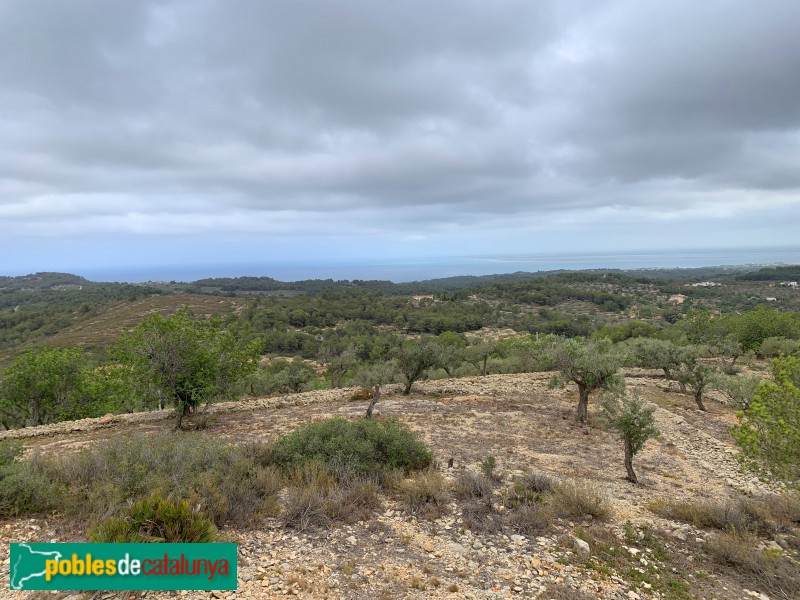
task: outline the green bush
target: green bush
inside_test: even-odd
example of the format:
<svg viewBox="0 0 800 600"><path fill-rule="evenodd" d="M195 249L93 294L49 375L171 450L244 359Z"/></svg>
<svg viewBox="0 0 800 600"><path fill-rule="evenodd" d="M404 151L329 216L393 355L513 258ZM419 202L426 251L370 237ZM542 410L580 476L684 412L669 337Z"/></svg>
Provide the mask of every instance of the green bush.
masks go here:
<svg viewBox="0 0 800 600"><path fill-rule="evenodd" d="M304 426L278 439L272 449L271 462L287 474L292 473L310 464L316 464L342 477L357 476L366 476L382 478L394 470L401 470L407 473L427 468L432 463L432 455L410 430L396 420L379 421L372 419L364 419L349 421L342 418L334 418Z"/></svg>
<svg viewBox="0 0 800 600"><path fill-rule="evenodd" d="M191 507L187 500L176 500L166 499L155 494L150 497L137 501L120 515L106 520L91 529L89 536L91 542L112 543L140 543L145 542L168 543L207 543L215 541L217 534L216 528L210 519Z"/></svg>
<svg viewBox="0 0 800 600"><path fill-rule="evenodd" d="M800 489L800 395L800 356L788 356L772 360L772 381L764 381L758 387L747 409L739 413L740 424L733 427L732 432L742 451L738 456L745 466L763 475L780 479Z"/></svg>
<svg viewBox="0 0 800 600"><path fill-rule="evenodd" d="M24 463L18 462L11 462L0 466L0 517L10 517L28 514L43 513L55 507L57 495L52 484L40 467L38 461L29 461Z"/></svg>
<svg viewBox="0 0 800 600"><path fill-rule="evenodd" d="M784 355L790 355L800 351L800 341L796 340L788 339L781 337L769 337L762 342L759 353L762 357L775 358Z"/></svg>
<svg viewBox="0 0 800 600"><path fill-rule="evenodd" d="M22 444L16 440L11 439L0 441L0 468L4 467L13 463L21 455L23 448Z"/></svg>

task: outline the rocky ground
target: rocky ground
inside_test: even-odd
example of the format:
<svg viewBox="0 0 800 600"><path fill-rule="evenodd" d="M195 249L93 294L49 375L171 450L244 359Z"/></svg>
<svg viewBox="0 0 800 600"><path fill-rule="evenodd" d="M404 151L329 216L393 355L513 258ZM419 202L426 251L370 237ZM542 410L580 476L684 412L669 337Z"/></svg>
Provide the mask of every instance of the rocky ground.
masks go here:
<svg viewBox="0 0 800 600"><path fill-rule="evenodd" d="M277 522L258 531L225 531L228 538L239 543L239 586L236 592L45 593L0 592L11 598L269 598L290 595L312 598L494 598L517 597L568 599L705 598L780 598L732 570L713 566L699 551L708 533L657 517L647 505L658 498L714 499L769 492L771 487L740 470L728 428L735 420L734 411L722 402L710 400L707 414L696 411L692 398L669 389L654 372L629 372L627 383L655 405L661 437L649 443L635 461L642 484L635 486L626 481L620 441L598 425L583 429L575 425L576 390L549 391L547 374L500 375L423 382L407 398L389 390L378 405L381 415L400 417L430 446L445 477L452 479L461 469L476 470L483 459L494 456L505 482L528 471L588 482L611 499L614 513L608 524L595 523L589 518L556 521L546 535L532 536L474 532L463 527L461 506L454 502L440 518L427 519L409 514L396 500L386 497L383 509L367 521L319 530L297 531L280 527ZM251 439L269 440L308 421L335 415L358 416L366 409L365 401L351 401L353 390L333 390L215 405L208 433L239 441ZM23 437L28 451L63 453L116 436L171 428L168 412L104 418L1 433L0 437ZM85 541L85 527L56 517L0 521L4 541ZM8 588L8 545L0 545L0 590ZM597 539L616 554L612 567L598 558Z"/></svg>

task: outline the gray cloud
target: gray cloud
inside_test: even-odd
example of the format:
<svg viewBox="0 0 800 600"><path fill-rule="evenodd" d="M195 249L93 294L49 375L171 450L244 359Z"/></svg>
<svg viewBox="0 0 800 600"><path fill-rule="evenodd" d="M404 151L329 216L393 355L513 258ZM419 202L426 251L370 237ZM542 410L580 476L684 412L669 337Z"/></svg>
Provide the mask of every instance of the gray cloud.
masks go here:
<svg viewBox="0 0 800 600"><path fill-rule="evenodd" d="M800 5L790 0L755 4L743 1L647 3L628 1L587 2L446 0L435 2L196 0L105 1L15 0L0 4L0 194L0 219L17 235L103 233L169 235L213 232L322 235L355 227L373 236L399 231L406 235L463 234L463 243L485 228L497 239L524 231L593 226L613 220L711 219L722 227L744 226L751 215L769 206L779 227L798 211L800 140L800 40Z"/></svg>

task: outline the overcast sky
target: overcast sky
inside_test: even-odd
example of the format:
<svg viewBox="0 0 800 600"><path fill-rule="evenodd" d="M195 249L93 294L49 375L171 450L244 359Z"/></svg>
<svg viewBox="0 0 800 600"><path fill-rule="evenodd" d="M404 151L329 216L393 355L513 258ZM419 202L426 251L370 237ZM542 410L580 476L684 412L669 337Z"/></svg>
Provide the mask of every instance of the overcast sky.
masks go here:
<svg viewBox="0 0 800 600"><path fill-rule="evenodd" d="M186 1L2 0L0 12L0 273L166 265L256 263L268 260L321 260L379 258L796 245L800 210L800 1L638 1L454 0L383 2L372 0L190 0Z"/></svg>

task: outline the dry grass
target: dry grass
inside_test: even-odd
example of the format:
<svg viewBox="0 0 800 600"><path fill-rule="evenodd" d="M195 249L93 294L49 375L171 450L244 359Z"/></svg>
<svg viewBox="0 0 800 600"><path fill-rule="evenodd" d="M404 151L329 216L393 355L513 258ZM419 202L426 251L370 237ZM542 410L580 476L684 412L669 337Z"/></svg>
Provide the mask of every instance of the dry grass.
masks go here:
<svg viewBox="0 0 800 600"><path fill-rule="evenodd" d="M355 478L347 480L338 479L317 466L309 465L297 471L292 477L284 499L281 520L282 524L302 531L308 528L328 526L337 523L350 523L366 519L382 504L379 485L373 481Z"/></svg>
<svg viewBox="0 0 800 600"><path fill-rule="evenodd" d="M491 499L494 489L494 482L490 478L483 474L477 474L467 471L463 471L458 474L453 485L453 491L457 498L462 499Z"/></svg>
<svg viewBox="0 0 800 600"><path fill-rule="evenodd" d="M553 512L549 506L540 504L525 504L511 511L507 518L507 522L510 528L519 533L527 535L541 535L546 531L553 517Z"/></svg>
<svg viewBox="0 0 800 600"><path fill-rule="evenodd" d="M649 508L659 516L688 523L696 527L751 534L764 537L783 536L787 542L796 547L800 547L800 497L796 494L773 495L752 498L745 497L717 502L711 500L681 501L662 499L650 503Z"/></svg>
<svg viewBox="0 0 800 600"><path fill-rule="evenodd" d="M537 494L540 494L552 491L555 486L555 480L548 475L536 473L527 473L519 478L518 483L525 489Z"/></svg>
<svg viewBox="0 0 800 600"><path fill-rule="evenodd" d="M549 496L549 502L555 515L562 518L571 518L575 519L584 518L588 515L595 519L602 520L608 519L612 513L610 501L605 494L592 487L590 483L583 481L567 481L556 484Z"/></svg>
<svg viewBox="0 0 800 600"><path fill-rule="evenodd" d="M476 533L482 532L489 533L494 533L503 530L504 523L501 515L493 510L491 503L483 499L479 499L466 502L462 506L462 522L464 528Z"/></svg>
<svg viewBox="0 0 800 600"><path fill-rule="evenodd" d="M734 568L738 575L743 576L766 588L772 597L789 599L800 597L800 566L785 556L781 551L759 549L759 539L751 534L732 532L722 532L711 537L706 544L706 551L717 563Z"/></svg>
<svg viewBox="0 0 800 600"><path fill-rule="evenodd" d="M449 499L447 483L441 475L432 468L418 473L400 483L399 490L401 498L406 507L413 513L422 515L428 518L436 518L445 513Z"/></svg>

